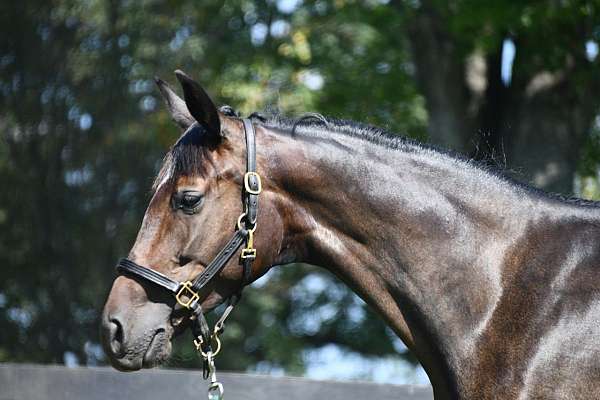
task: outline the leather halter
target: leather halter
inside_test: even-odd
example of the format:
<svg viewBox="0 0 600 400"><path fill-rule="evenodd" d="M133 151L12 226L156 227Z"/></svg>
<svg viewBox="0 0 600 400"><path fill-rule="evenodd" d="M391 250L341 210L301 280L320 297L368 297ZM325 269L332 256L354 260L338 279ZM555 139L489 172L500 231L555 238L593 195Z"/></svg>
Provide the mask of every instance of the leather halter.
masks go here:
<svg viewBox="0 0 600 400"><path fill-rule="evenodd" d="M247 157L246 172L244 176L243 197L244 212L238 218L236 231L228 242L208 265L203 272L191 280L180 282L174 280L151 268L142 266L127 258L121 258L116 267L118 273L123 274L144 280L162 288L173 295L179 305L192 311L195 317L192 327L193 334L199 339L195 343L198 349L205 353L212 352L211 339L216 339L218 347L214 354L218 352L219 343L217 335L224 329L224 322L235 305L239 301L243 288L250 283L252 271L252 264L256 257L256 250L253 246L253 235L256 227L258 208L258 196L262 189L260 177L256 171L256 151L254 126L249 119L242 119L246 139ZM228 299L228 306L216 324L212 332L210 331L199 301L199 291L207 285L225 266L229 260L233 257L245 241L247 246L241 251L240 260L242 267L242 280L239 291Z"/></svg>

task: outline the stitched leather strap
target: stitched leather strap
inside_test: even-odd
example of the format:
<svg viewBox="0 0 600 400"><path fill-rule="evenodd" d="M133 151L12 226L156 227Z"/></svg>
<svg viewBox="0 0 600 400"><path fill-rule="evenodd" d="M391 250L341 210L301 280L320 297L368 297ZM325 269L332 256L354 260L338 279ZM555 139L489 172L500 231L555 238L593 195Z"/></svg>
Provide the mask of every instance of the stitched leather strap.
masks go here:
<svg viewBox="0 0 600 400"><path fill-rule="evenodd" d="M195 278L193 282L192 289L194 292L198 292L202 288L217 274L221 271L229 260L234 256L245 240L248 234L247 230L238 230L224 247L200 275Z"/></svg>
<svg viewBox="0 0 600 400"><path fill-rule="evenodd" d="M247 230L238 230L224 247L202 273L195 278L191 289L196 292L203 288L212 278L222 270L229 260L233 257L244 242L248 234ZM126 273L144 279L157 285L165 289L174 294L177 294L182 284L173 280L151 268L144 267L126 258L122 258L118 263L116 268L119 273Z"/></svg>
<svg viewBox="0 0 600 400"><path fill-rule="evenodd" d="M142 278L157 285L162 287L175 295L179 289L181 284L152 269L141 266L126 258L121 258L116 267L118 273L124 273Z"/></svg>
<svg viewBox="0 0 600 400"><path fill-rule="evenodd" d="M248 184L249 188L254 192L260 191L260 184L259 179L256 174L252 174L256 172L256 156L255 133L254 127L249 119L243 119L244 129L246 138L247 158L247 172L251 174L247 174ZM256 223L258 210L258 195L246 191L246 188L244 184L245 198L245 204L247 212L247 222L251 225L247 227L249 228L253 227Z"/></svg>

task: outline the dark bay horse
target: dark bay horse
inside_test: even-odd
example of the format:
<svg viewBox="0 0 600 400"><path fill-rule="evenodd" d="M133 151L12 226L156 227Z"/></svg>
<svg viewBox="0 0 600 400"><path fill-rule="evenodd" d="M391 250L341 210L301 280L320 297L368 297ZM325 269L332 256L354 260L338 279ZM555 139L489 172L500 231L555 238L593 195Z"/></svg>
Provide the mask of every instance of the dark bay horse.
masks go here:
<svg viewBox="0 0 600 400"><path fill-rule="evenodd" d="M258 252L251 273L251 280L259 279L271 266L299 262L322 266L335 273L379 313L420 360L431 381L436 399L600 399L600 208L589 202L564 200L514 182L473 162L400 138L388 136L379 129L345 121L298 120L253 118L256 134L257 170L263 178L258 227L253 238ZM182 73L177 73L185 94L183 101L163 81L157 81L172 116L184 133L168 154L156 181L154 192L129 258L180 282L198 276L225 243L242 208L240 201L246 158L243 122L227 109L217 110L200 86ZM133 370L157 365L169 357L172 337L183 330L187 319L174 308L174 301L155 288L131 277L119 276L114 282L103 313L103 338L106 351L116 369ZM206 311L216 307L238 289L243 275L235 256L201 293L200 302ZM186 205L193 213L172 206L173 197L186 193Z"/></svg>

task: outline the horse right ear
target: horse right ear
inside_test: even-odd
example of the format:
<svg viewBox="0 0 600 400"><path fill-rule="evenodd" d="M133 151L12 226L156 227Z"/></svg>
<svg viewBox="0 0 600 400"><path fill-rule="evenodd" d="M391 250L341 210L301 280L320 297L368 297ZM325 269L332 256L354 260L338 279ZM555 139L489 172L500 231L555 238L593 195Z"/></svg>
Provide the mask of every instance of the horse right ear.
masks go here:
<svg viewBox="0 0 600 400"><path fill-rule="evenodd" d="M184 95L185 103L190 113L198 123L204 127L217 143L221 136L219 115L216 107L208 95L200 85L182 71L176 69L175 74L183 89Z"/></svg>

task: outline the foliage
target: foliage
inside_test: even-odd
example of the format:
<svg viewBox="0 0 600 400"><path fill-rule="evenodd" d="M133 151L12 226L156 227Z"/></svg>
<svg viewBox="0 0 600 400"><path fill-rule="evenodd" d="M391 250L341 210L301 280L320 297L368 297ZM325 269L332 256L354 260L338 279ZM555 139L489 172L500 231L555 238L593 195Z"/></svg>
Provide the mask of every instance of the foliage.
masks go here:
<svg viewBox="0 0 600 400"><path fill-rule="evenodd" d="M98 317L113 275L112 266L119 255L126 254L141 220L151 181L164 152L179 134L161 107L152 79L155 74L171 80L173 68L185 69L205 84L220 102L232 104L246 113L268 107L294 114L319 107L322 112L359 118L378 97L386 105L370 118L372 122L398 121L395 128L423 131L424 111L408 75L394 66L405 53L389 51L386 63L395 67L370 67L370 79L388 75L389 84L358 101L352 101L370 86L368 80L358 79L352 91L345 91L345 80L355 78L377 57L375 44L386 45L370 23L385 23L381 6L368 22L349 9L347 19L331 24L336 10L332 5L308 5L292 15L268 1L208 1L198 8L194 2L92 2L64 1L54 4L41 1L34 3L7 2L2 4L1 90L3 140L0 149L0 178L3 189L0 194L0 262L5 266L0 288L0 361L64 362L66 352L84 363L102 362L98 353ZM226 369L284 369L298 374L304 370L303 349L335 342L365 354L380 355L393 351L389 334L380 320L363 310L365 306L330 276L314 271L328 286L310 301L296 295L307 270L296 266L271 275L268 285L249 290L226 333L228 348L219 364ZM187 340L179 346L172 365L199 365ZM346 70L347 78L336 73L359 46L369 54L362 64ZM323 321L313 321L309 330L303 320L324 306L330 309ZM337 63L315 63L331 52ZM322 78L332 90L314 90ZM394 90L391 83L399 81L403 90ZM357 308L360 318L348 309Z"/></svg>
<svg viewBox="0 0 600 400"><path fill-rule="evenodd" d="M149 198L149 187L165 151L179 135L164 110L151 78L155 75L172 81L172 70L179 68L199 79L219 103L230 104L245 114L266 108L293 115L309 111L367 122L425 140L432 105L418 84L408 31L420 3L412 1L341 0L297 1L248 0L90 1L70 0L52 1L6 1L0 4L0 237L0 361L63 362L74 355L81 363L103 363L98 347L98 317L114 274L111 266L131 246ZM336 279L325 272L304 266L292 266L270 273L268 281L249 289L225 334L227 350L219 360L220 367L232 370L281 371L300 374L305 370L305 351L333 343L369 357L408 357L381 320ZM508 33L534 42L536 51L515 64L517 69L560 69L573 42L572 27L579 24L593 34L588 40L598 40L598 3L569 1L550 3L501 1L493 4L459 0L450 2L422 2L445 16L461 57L498 48ZM172 366L198 366L198 362L187 339L178 344ZM584 146L588 176L600 154L593 141ZM575 77L578 90L583 90L596 68Z"/></svg>

